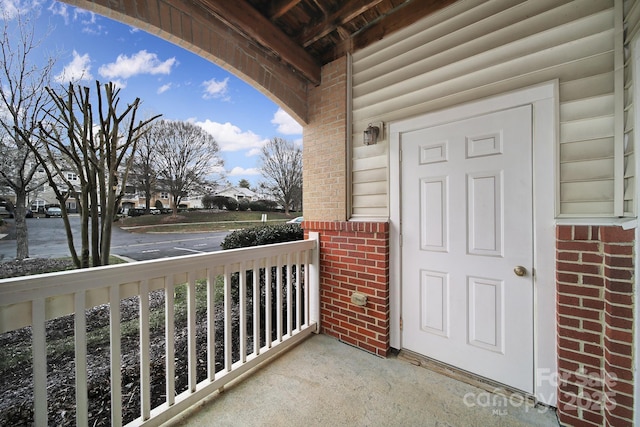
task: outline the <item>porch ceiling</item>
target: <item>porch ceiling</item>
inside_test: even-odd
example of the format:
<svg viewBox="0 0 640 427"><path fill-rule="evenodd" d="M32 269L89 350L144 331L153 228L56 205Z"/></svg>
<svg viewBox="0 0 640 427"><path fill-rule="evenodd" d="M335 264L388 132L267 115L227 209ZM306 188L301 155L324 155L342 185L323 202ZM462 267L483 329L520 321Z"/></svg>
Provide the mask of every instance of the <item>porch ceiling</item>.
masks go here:
<svg viewBox="0 0 640 427"><path fill-rule="evenodd" d="M203 12L222 21L234 31L257 44L270 53L288 64L313 84L320 84L320 67L346 54L362 48L456 1L454 0L352 0L348 1L332 0L236 0L231 2L227 0L199 0L194 2Z"/></svg>

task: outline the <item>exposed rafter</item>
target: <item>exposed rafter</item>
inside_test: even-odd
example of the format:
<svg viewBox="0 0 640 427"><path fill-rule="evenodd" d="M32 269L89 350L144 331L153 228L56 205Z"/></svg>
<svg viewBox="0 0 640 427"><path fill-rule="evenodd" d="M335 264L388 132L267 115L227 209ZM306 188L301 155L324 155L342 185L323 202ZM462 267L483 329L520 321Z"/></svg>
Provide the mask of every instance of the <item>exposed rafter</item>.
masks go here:
<svg viewBox="0 0 640 427"><path fill-rule="evenodd" d="M306 28L299 40L302 46L306 47L310 45L338 28L383 1L381 0L355 0L347 2L332 14L313 25Z"/></svg>
<svg viewBox="0 0 640 427"><path fill-rule="evenodd" d="M332 50L326 51L324 55L320 58L323 63L329 62L346 54L363 48L374 42L382 39L386 36L394 32L420 20L420 19L456 2L458 0L432 0L428 1L414 0L415 1L406 2L391 11L385 16L379 18L375 21L361 28L348 39L335 44Z"/></svg>
<svg viewBox="0 0 640 427"><path fill-rule="evenodd" d="M213 14L219 19L264 47L270 50L295 69L311 82L315 84L320 84L320 67L314 58L299 45L293 42L281 29L277 27L267 18L260 13L244 0L199 0L204 9Z"/></svg>
<svg viewBox="0 0 640 427"><path fill-rule="evenodd" d="M270 7L269 13L269 17L272 21L277 19L285 14L300 2L300 0L280 0L276 1L272 1Z"/></svg>
<svg viewBox="0 0 640 427"><path fill-rule="evenodd" d="M256 44L288 66L296 73L315 85L320 83L320 67L346 54L362 48L456 1L451 0L233 0L191 0L191 4L220 21L240 35Z"/></svg>

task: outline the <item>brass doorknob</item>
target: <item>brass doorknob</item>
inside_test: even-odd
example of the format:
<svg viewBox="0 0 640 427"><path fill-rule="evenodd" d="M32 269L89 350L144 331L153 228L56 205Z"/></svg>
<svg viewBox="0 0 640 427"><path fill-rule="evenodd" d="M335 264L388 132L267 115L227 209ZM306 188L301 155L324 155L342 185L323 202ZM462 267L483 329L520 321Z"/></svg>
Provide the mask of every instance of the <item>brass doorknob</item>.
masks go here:
<svg viewBox="0 0 640 427"><path fill-rule="evenodd" d="M525 267L521 266L517 266L514 268L514 272L516 275L517 276L521 277L526 275L527 271Z"/></svg>

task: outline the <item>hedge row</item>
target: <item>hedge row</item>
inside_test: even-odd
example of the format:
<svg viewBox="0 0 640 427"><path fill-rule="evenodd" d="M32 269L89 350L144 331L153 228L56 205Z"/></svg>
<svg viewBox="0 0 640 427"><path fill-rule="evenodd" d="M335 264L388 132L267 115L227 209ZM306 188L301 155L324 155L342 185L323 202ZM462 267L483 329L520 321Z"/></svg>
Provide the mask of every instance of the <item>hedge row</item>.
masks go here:
<svg viewBox="0 0 640 427"><path fill-rule="evenodd" d="M304 239L304 233L299 224L295 224L283 223L285 224L266 225L237 230L227 235L221 244L222 249L231 249L262 245L292 241Z"/></svg>

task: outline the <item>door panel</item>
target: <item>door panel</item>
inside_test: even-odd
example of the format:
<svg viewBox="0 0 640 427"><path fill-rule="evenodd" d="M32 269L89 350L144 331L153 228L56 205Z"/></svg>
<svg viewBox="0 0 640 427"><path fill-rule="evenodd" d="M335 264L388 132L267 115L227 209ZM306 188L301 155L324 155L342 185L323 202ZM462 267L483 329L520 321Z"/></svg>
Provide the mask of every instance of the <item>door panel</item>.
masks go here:
<svg viewBox="0 0 640 427"><path fill-rule="evenodd" d="M438 126L402 133L400 137L401 159L402 295L403 328L402 333L403 347L424 355L527 392L533 392L533 279L530 273L533 265L533 251L531 125L531 106L523 106ZM515 266L522 266L529 272L523 276L514 275Z"/></svg>

